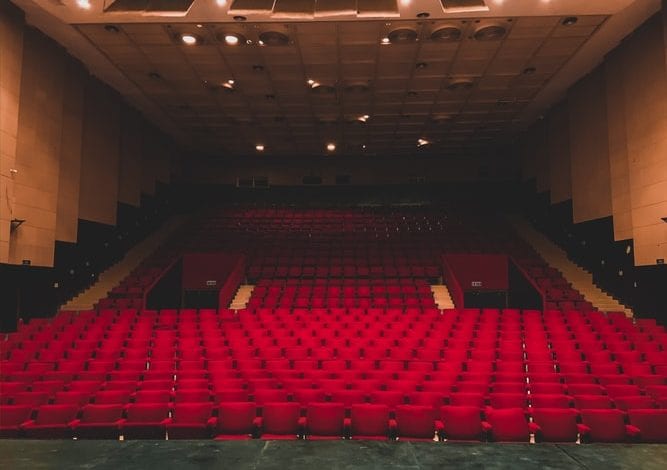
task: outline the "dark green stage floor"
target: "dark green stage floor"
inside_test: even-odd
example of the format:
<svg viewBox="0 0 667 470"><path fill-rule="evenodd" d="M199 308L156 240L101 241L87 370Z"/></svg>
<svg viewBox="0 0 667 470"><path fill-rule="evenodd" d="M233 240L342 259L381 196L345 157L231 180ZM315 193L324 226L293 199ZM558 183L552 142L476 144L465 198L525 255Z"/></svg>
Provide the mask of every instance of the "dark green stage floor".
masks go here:
<svg viewBox="0 0 667 470"><path fill-rule="evenodd" d="M318 470L339 469L443 469L447 468L466 469L606 469L633 468L639 470L667 470L667 445L561 445L429 443L348 441L240 441L230 442L196 441L56 441L0 440L0 469L64 469L79 468L102 469L148 469L153 470L182 469L314 469Z"/></svg>

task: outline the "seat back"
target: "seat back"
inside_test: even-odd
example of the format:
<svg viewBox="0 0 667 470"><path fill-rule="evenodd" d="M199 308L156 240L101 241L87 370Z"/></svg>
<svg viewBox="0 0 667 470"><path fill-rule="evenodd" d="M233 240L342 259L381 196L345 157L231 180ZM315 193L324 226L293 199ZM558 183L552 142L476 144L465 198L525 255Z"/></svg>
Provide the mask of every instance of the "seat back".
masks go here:
<svg viewBox="0 0 667 470"><path fill-rule="evenodd" d="M210 417L211 419L213 408L213 403L209 402L190 402L188 403L177 403L174 407L173 415L172 419L173 423L206 423Z"/></svg>
<svg viewBox="0 0 667 470"><path fill-rule="evenodd" d="M32 407L27 405L0 405L0 427L6 427L17 426L26 421L29 420L32 412Z"/></svg>
<svg viewBox="0 0 667 470"><path fill-rule="evenodd" d="M124 406L120 404L112 404L104 405L90 404L83 407L82 410L81 421L85 423L108 423L118 421L122 416Z"/></svg>
<svg viewBox="0 0 667 470"><path fill-rule="evenodd" d="M482 437L482 428L480 412L480 408L476 406L442 406L440 410L444 436L446 439L461 440L480 440Z"/></svg>
<svg viewBox="0 0 667 470"><path fill-rule="evenodd" d="M254 420L257 413L256 404L253 402L228 402L219 404L218 413L218 421L217 430L219 434L252 434L254 430Z"/></svg>
<svg viewBox="0 0 667 470"><path fill-rule="evenodd" d="M623 442L626 438L626 432L623 412L616 409L582 409L580 412L583 424L590 428L588 439L593 442Z"/></svg>
<svg viewBox="0 0 667 470"><path fill-rule="evenodd" d="M640 429L640 438L642 442L655 443L667 443L667 409L637 409L628 411L629 422Z"/></svg>
<svg viewBox="0 0 667 470"><path fill-rule="evenodd" d="M389 427L389 406L385 404L357 404L352 406L350 414L351 420L351 428L350 432L352 436L384 436L388 437Z"/></svg>
<svg viewBox="0 0 667 470"><path fill-rule="evenodd" d="M310 403L307 407L306 415L307 417L307 432L309 435L332 436L343 436L344 432L344 427L345 409L343 403L328 402L326 403Z"/></svg>
<svg viewBox="0 0 667 470"><path fill-rule="evenodd" d="M433 438L435 434L435 427L436 413L434 408L429 406L409 405L400 405L395 408L395 417L397 425L397 437L427 438Z"/></svg>
<svg viewBox="0 0 667 470"><path fill-rule="evenodd" d="M39 425L57 425L69 423L71 421L75 418L79 410L78 405L66 404L61 405L43 405L38 408L35 422Z"/></svg>
<svg viewBox="0 0 667 470"><path fill-rule="evenodd" d="M169 409L169 405L165 403L136 403L128 405L127 409L127 421L134 423L152 423L161 421L168 417Z"/></svg>
<svg viewBox="0 0 667 470"><path fill-rule="evenodd" d="M293 402L274 402L272 403L265 403L262 410L263 424L263 432L267 434L286 435L297 435L299 432L299 419L301 407L299 403Z"/></svg>
<svg viewBox="0 0 667 470"><path fill-rule="evenodd" d="M507 442L528 442L530 433L524 410L523 408L506 408L504 409L492 409L487 412L487 420L491 426L491 430L494 441Z"/></svg>
<svg viewBox="0 0 667 470"><path fill-rule="evenodd" d="M541 429L539 439L546 442L575 442L578 436L577 419L577 412L573 409L565 409L558 407L556 408L532 408L531 413L534 421Z"/></svg>

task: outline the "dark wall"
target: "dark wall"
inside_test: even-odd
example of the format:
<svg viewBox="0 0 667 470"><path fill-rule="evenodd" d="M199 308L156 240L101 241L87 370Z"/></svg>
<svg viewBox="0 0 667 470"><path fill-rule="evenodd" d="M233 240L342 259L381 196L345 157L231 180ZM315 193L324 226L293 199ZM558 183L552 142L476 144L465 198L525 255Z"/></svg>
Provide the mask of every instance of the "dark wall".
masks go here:
<svg viewBox="0 0 667 470"><path fill-rule="evenodd" d="M657 266L634 266L632 240L615 241L613 231L613 218L608 217L576 224L573 223L571 200L550 206L548 193L534 194L530 197L531 191L529 187L524 199L528 216L533 224L567 252L570 259L580 266L592 273L594 281L598 286L607 291L624 304L630 306L638 317L655 317L667 324L667 298L664 294L664 290L667 285L667 265Z"/></svg>

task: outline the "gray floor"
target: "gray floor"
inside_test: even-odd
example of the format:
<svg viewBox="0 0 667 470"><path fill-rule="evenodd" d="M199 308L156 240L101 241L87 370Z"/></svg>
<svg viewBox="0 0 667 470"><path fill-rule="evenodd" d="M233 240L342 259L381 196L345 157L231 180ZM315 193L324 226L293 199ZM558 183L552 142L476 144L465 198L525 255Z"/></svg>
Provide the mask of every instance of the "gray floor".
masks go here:
<svg viewBox="0 0 667 470"><path fill-rule="evenodd" d="M460 469L623 469L627 468L667 470L667 445L561 445L430 443L352 441L232 441L225 442L203 441L58 441L0 440L0 469L60 469L83 468L106 469L247 469L388 469L440 469L456 467Z"/></svg>

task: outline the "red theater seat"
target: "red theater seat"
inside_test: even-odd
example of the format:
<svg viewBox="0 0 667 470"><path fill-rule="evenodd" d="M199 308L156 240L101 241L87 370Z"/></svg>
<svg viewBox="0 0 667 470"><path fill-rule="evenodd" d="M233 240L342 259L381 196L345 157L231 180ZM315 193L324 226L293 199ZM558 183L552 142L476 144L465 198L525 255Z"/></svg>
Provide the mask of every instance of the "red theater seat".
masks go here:
<svg viewBox="0 0 667 470"><path fill-rule="evenodd" d="M171 422L166 424L167 435L169 439L201 439L210 437L211 433L213 403L207 402L177 402L174 408Z"/></svg>
<svg viewBox="0 0 667 470"><path fill-rule="evenodd" d="M480 408L475 406L442 406L440 410L442 426L442 437L447 440L476 441L486 440L486 434L489 425L482 421L481 416Z"/></svg>
<svg viewBox="0 0 667 470"><path fill-rule="evenodd" d="M120 427L123 421L122 417L124 405L101 405L89 404L82 408L81 418L70 422L69 426L72 430L73 435L79 438L114 439L118 439L120 432Z"/></svg>
<svg viewBox="0 0 667 470"><path fill-rule="evenodd" d="M534 408L530 411L534 422L530 423L531 429L535 434L537 442L573 442L577 441L579 432L577 425L577 411L573 409L553 408Z"/></svg>
<svg viewBox="0 0 667 470"><path fill-rule="evenodd" d="M492 440L498 442L529 442L530 432L524 409L522 408L507 408L505 409L489 409L486 414L487 418L486 420L489 424L489 434Z"/></svg>
<svg viewBox="0 0 667 470"><path fill-rule="evenodd" d="M76 405L66 404L64 405L46 405L40 406L37 410L37 415L35 419L24 423L21 427L25 436L30 438L53 439L62 439L71 437L71 432L68 424L75 419L80 407Z"/></svg>
<svg viewBox="0 0 667 470"><path fill-rule="evenodd" d="M638 437L641 442L652 443L667 443L667 409L656 410L652 409L635 409L628 411L629 423L639 429Z"/></svg>
<svg viewBox="0 0 667 470"><path fill-rule="evenodd" d="M582 423L578 425L580 435L583 442L625 442L631 437L638 435L640 431L635 426L625 425L625 412L614 409L582 409L580 412Z"/></svg>
<svg viewBox="0 0 667 470"><path fill-rule="evenodd" d="M16 438L21 436L21 425L30 419L32 412L32 406L22 405L0 405L0 438Z"/></svg>
<svg viewBox="0 0 667 470"><path fill-rule="evenodd" d="M213 420L215 440L234 440L249 439L256 436L258 423L256 419L257 415L257 405L253 402L230 402L226 403L221 403L218 408L218 415L217 419Z"/></svg>
<svg viewBox="0 0 667 470"><path fill-rule="evenodd" d="M274 440L277 439L295 439L303 433L301 426L300 415L301 407L298 403L290 402L276 402L272 403L265 403L262 409L262 417L257 420L260 435L262 439Z"/></svg>
<svg viewBox="0 0 667 470"><path fill-rule="evenodd" d="M358 404L352 405L348 422L348 428L349 436L353 439L380 440L385 440L389 438L391 428L389 416L389 406L382 404Z"/></svg>
<svg viewBox="0 0 667 470"><path fill-rule="evenodd" d="M395 408L395 436L400 440L434 440L436 432L440 430L442 426L436 415L436 410L432 407L428 406L408 405L400 405Z"/></svg>
<svg viewBox="0 0 667 470"><path fill-rule="evenodd" d="M305 419L303 420L304 432L307 439L342 439L345 435L345 409L342 403L329 402L327 403L311 403L307 406Z"/></svg>
<svg viewBox="0 0 667 470"><path fill-rule="evenodd" d="M163 403L135 403L127 406L127 420L121 423L121 433L127 439L164 439L165 435L165 427L170 421L169 414L170 408L169 404Z"/></svg>

